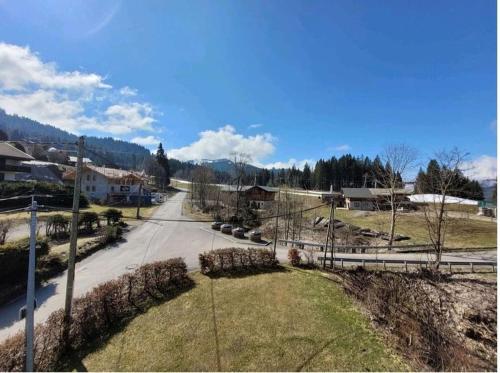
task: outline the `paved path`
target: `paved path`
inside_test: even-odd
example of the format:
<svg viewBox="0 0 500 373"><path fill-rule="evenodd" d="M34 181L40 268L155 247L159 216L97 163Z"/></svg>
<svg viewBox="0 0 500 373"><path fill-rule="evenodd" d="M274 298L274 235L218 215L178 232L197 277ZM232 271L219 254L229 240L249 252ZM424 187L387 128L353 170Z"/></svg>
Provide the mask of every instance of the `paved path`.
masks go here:
<svg viewBox="0 0 500 373"><path fill-rule="evenodd" d="M124 237L127 241L100 251L76 264L75 287L74 292L75 298L82 295L100 283L113 279L136 268L144 263L176 257L183 257L190 270L198 268L198 253L212 248L231 247L248 247L249 243L244 241L240 243L215 231L209 232L207 223L147 221L134 229ZM35 323L43 322L53 311L63 307L65 294L66 272L37 289L36 295L38 306L35 315ZM19 307L25 304L25 298L21 297L15 301L0 308L0 341L24 327L24 321L17 321ZM152 218L175 219L190 219L182 214L182 201L185 197L185 192L179 192L158 208ZM286 248L279 250L278 256L281 260L286 258Z"/></svg>

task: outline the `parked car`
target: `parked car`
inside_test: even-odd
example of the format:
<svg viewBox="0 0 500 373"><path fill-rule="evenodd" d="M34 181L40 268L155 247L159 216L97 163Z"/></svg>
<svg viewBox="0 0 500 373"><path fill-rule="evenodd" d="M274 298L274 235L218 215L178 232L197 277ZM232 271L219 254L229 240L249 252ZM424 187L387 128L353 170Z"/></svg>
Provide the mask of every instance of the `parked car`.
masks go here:
<svg viewBox="0 0 500 373"><path fill-rule="evenodd" d="M224 224L221 222L216 221L211 224L211 228L215 230L220 230L222 225Z"/></svg>
<svg viewBox="0 0 500 373"><path fill-rule="evenodd" d="M232 232L232 228L233 228L231 224L222 224L220 228L220 229L222 233L231 234Z"/></svg>
<svg viewBox="0 0 500 373"><path fill-rule="evenodd" d="M239 227L235 228L232 231L233 236L237 238L244 238L244 236L245 230L243 228Z"/></svg>
<svg viewBox="0 0 500 373"><path fill-rule="evenodd" d="M250 232L250 240L254 242L260 242L262 240L262 236L261 231L256 229Z"/></svg>

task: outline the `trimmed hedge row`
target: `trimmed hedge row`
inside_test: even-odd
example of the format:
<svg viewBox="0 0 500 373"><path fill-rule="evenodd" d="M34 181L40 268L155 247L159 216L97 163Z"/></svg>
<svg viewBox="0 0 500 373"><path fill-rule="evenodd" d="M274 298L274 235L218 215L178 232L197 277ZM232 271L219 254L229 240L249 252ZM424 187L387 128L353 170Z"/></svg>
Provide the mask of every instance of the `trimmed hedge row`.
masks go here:
<svg viewBox="0 0 500 373"><path fill-rule="evenodd" d="M63 309L53 312L45 323L37 326L35 332L35 369L39 371L52 371L60 369L67 350L75 352L85 351L89 344L105 340L116 326L147 310L151 306L161 301L172 298L181 292L193 287L194 283L187 273L187 267L181 257L142 266L132 273L123 275L117 279L101 284L82 297L75 299L73 303L71 325L67 345L63 341L62 337L63 329ZM24 371L24 332L20 332L0 345L0 371Z"/></svg>
<svg viewBox="0 0 500 373"><path fill-rule="evenodd" d="M250 248L246 249L238 248L226 248L213 250L199 254L199 260L202 274L211 274L228 271L251 269L274 268L278 266L279 262L271 250L263 249L256 249Z"/></svg>

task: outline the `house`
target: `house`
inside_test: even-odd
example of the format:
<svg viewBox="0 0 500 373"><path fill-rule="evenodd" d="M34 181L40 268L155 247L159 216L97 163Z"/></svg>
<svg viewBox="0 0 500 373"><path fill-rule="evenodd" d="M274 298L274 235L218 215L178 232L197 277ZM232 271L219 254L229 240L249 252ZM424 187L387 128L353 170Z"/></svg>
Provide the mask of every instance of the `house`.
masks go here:
<svg viewBox="0 0 500 373"><path fill-rule="evenodd" d="M232 198L228 198L233 204L236 199L236 195L239 194L239 197L244 201L250 204L250 206L260 209L266 209L272 207L273 203L275 200L275 196L279 189L270 187L257 185L251 186L242 186L238 187L233 185L225 185L221 187L221 192L225 193L229 197L234 197Z"/></svg>
<svg viewBox="0 0 500 373"><path fill-rule="evenodd" d="M76 167L77 161L77 156L69 156L68 159L68 164ZM83 164L87 164L92 163L92 160L88 158L84 157L82 159Z"/></svg>
<svg viewBox="0 0 500 373"><path fill-rule="evenodd" d="M142 199L141 204L151 204L151 193L147 188L141 187L146 181L144 176L136 172L104 167L100 167L87 163L82 166L82 172L81 191L92 201L97 201L103 203L136 203L139 195L139 190ZM66 183L74 182L75 175L75 171L71 171L62 176Z"/></svg>
<svg viewBox="0 0 500 373"><path fill-rule="evenodd" d="M361 210L372 211L378 209L386 209L391 207L388 204L388 198L390 195L390 189L386 188L342 188L342 192L345 202L345 208L353 210ZM396 190L396 199L403 205L411 203L408 198L411 193L411 191L402 188Z"/></svg>
<svg viewBox="0 0 500 373"><path fill-rule="evenodd" d="M31 167L24 165L22 165L21 161L30 161L35 159L32 156L18 149L12 145L5 142L0 142L0 181L15 181L18 174L31 174Z"/></svg>

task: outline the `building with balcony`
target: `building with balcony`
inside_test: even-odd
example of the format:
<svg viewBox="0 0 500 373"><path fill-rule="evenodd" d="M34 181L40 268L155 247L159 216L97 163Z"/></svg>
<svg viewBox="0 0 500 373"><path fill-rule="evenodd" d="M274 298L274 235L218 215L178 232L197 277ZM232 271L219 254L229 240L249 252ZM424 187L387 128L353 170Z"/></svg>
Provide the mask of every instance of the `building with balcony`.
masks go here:
<svg viewBox="0 0 500 373"><path fill-rule="evenodd" d="M136 203L140 193L142 204L146 205L151 203L151 194L149 189L145 188L146 178L142 175L136 172L92 165L93 164L83 164L82 171L81 191L89 200L103 203L120 203L127 204ZM75 169L64 174L63 178L65 182L70 184L74 182L75 176Z"/></svg>
<svg viewBox="0 0 500 373"><path fill-rule="evenodd" d="M14 146L10 144L5 142L0 142L0 181L15 181L18 174L30 174L32 169L28 166L21 163L24 161L30 161L35 159L32 156L18 149Z"/></svg>

